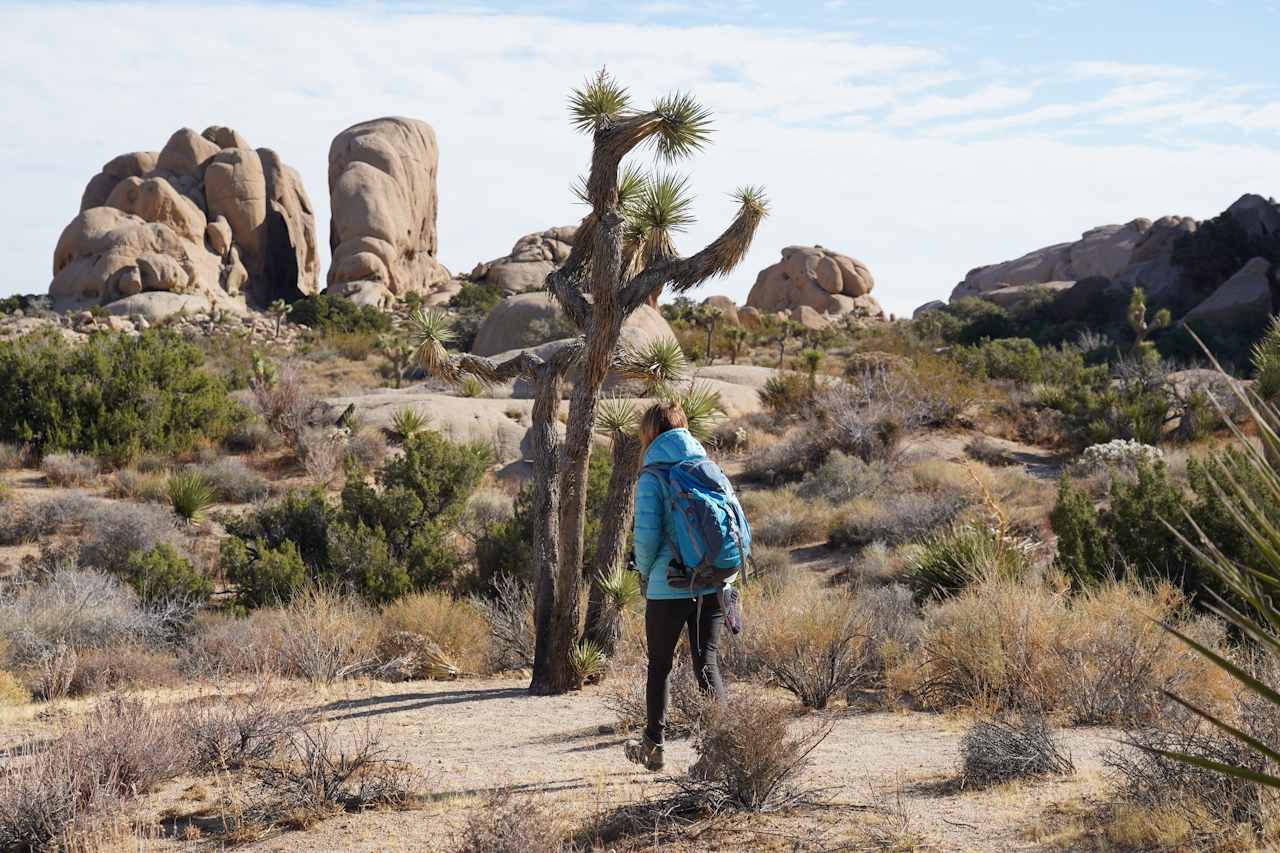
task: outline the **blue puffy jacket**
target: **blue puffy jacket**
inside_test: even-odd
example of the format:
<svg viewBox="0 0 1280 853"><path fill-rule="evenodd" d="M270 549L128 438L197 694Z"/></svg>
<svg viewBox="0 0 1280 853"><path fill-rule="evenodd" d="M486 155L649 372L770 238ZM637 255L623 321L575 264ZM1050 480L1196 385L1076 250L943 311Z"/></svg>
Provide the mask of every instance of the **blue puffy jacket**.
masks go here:
<svg viewBox="0 0 1280 853"><path fill-rule="evenodd" d="M666 568L672 557L672 552L667 540L676 541L675 521L671 513L670 494L667 486L651 473L640 474L636 490L634 522L634 549L638 571L647 578L647 599L673 599L690 597L690 591L672 589L666 582ZM686 460L705 457L706 451L687 429L674 429L661 434L654 440L645 453L643 465L673 465ZM701 594L715 593L715 587L706 587Z"/></svg>

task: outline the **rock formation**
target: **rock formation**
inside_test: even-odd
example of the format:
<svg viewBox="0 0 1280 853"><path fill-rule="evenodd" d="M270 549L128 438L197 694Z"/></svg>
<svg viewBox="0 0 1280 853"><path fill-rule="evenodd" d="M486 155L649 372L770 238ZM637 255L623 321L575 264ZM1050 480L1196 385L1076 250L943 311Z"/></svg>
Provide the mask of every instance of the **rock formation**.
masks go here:
<svg viewBox="0 0 1280 853"><path fill-rule="evenodd" d="M524 236L517 241L510 254L486 263L479 263L470 275L472 282L480 284L495 283L500 284L508 294L519 294L531 287L541 288L547 275L566 260L571 250L577 226L563 226Z"/></svg>
<svg viewBox="0 0 1280 853"><path fill-rule="evenodd" d="M1269 279L1273 270L1270 262L1264 258L1253 258L1242 269L1221 285L1206 299L1186 313L1182 322L1192 324L1203 323L1224 327L1243 324L1271 313L1272 301Z"/></svg>
<svg viewBox="0 0 1280 853"><path fill-rule="evenodd" d="M269 148L252 149L235 130L213 125L199 135L187 127L175 133L160 152L134 152L114 158L86 185L78 216L65 228L57 244L50 293L55 311L79 309L100 303L115 312L153 317L181 309L192 311L215 307L242 312L247 304L262 307L279 298L289 301L317 291L319 266L313 213L298 173Z"/></svg>
<svg viewBox="0 0 1280 853"><path fill-rule="evenodd" d="M540 345L546 341L570 337L574 334L558 303L546 292L533 292L514 295L502 300L485 319L477 333L472 349L473 354L487 357ZM633 346L640 346L654 339L665 337L674 338L674 334L658 310L645 304L623 322L623 338Z"/></svg>
<svg viewBox="0 0 1280 853"><path fill-rule="evenodd" d="M423 121L391 116L354 125L336 136L330 147L328 177L331 200L331 231L332 264L327 275L327 294L347 296L360 305L381 305L414 291L425 294L451 278L449 272L437 262L437 184L438 150L433 130Z"/></svg>
<svg viewBox="0 0 1280 853"><path fill-rule="evenodd" d="M747 305L764 313L789 312L808 307L819 313L861 313L880 318L884 313L880 305L870 294L875 282L866 266L857 260L822 247L790 246L782 250L782 261L761 271L747 299Z"/></svg>

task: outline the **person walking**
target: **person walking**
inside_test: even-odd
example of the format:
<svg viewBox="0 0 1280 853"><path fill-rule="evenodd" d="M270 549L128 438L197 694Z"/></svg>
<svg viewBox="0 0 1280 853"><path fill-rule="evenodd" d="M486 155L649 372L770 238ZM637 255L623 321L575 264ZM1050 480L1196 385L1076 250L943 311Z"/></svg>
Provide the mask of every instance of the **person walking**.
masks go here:
<svg viewBox="0 0 1280 853"><path fill-rule="evenodd" d="M725 616L717 588L711 585L695 592L688 589L673 589L667 582L667 564L680 559L670 545L678 539L668 483L651 471L642 471L637 485L634 520L635 567L645 581L645 626L648 656L646 695L647 722L642 739L628 741L624 748L627 759L656 772L665 767L664 746L670 695L670 677L677 645L686 628L696 681L701 691L723 704L724 692L717 657ZM690 433L685 413L676 402L655 403L643 415L640 426L642 466L672 466L690 459L706 458L705 448Z"/></svg>

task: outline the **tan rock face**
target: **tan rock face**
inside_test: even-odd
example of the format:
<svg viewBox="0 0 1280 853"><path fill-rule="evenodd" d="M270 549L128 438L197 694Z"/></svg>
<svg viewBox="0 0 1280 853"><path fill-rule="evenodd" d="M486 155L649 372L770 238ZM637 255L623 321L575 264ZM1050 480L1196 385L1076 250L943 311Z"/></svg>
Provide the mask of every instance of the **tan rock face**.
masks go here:
<svg viewBox="0 0 1280 853"><path fill-rule="evenodd" d="M855 259L821 247L790 246L782 250L782 261L761 271L747 299L747 305L764 313L793 312L805 306L818 313L848 313L869 308L868 295L874 286L874 279L865 265Z"/></svg>
<svg viewBox="0 0 1280 853"><path fill-rule="evenodd" d="M318 270L313 213L298 175L268 149L251 149L238 132L216 125L199 134L185 128L175 133L160 152L134 152L114 158L89 182L82 197L80 214L65 228L55 249L54 277L49 290L56 311L73 310L152 292L191 296L200 303L238 312L282 298L290 301L317 290ZM175 305L182 300L156 300L156 305Z"/></svg>
<svg viewBox="0 0 1280 853"><path fill-rule="evenodd" d="M563 226L527 235L517 241L510 254L486 263L478 264L471 274L472 281L476 283L499 283L508 294L519 294L531 287L541 288L548 274L561 265L570 256L577 226Z"/></svg>
<svg viewBox="0 0 1280 853"><path fill-rule="evenodd" d="M437 189L438 150L433 130L425 122L401 117L388 117L358 124L340 133L330 145L328 174L332 216L330 239L333 260L327 276L327 293L346 295L363 304L403 297L411 291L426 293L434 286L450 280L450 273L437 262Z"/></svg>
<svg viewBox="0 0 1280 853"><path fill-rule="evenodd" d="M724 311L722 322L728 325L740 325L741 321L738 308L730 298L722 295L712 295L703 300L702 304L709 307L718 308Z"/></svg>
<svg viewBox="0 0 1280 853"><path fill-rule="evenodd" d="M1271 295L1268 279L1273 270L1269 260L1259 257L1251 260L1233 276L1217 288L1211 295L1185 315L1184 322L1194 326L1199 323L1226 326L1255 319L1271 313Z"/></svg>
<svg viewBox="0 0 1280 853"><path fill-rule="evenodd" d="M486 357L532 347L543 342L533 339L543 337L544 332L559 330L565 333L559 337L573 336L558 304L547 292L534 292L511 296L501 301L485 319L478 332L471 352ZM644 304L623 323L623 335L631 345L640 346L659 337L676 337L659 311Z"/></svg>

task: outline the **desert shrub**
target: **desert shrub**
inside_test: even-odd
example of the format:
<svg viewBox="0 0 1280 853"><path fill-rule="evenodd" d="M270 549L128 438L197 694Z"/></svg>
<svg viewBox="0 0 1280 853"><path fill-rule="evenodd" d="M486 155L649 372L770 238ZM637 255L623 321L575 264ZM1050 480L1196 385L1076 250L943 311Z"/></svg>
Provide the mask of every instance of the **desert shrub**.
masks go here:
<svg viewBox="0 0 1280 853"><path fill-rule="evenodd" d="M509 576L499 576L492 584L493 591L491 597L480 599L478 604L488 623L491 634L490 655L486 669L499 672L514 669L531 668L533 663L535 635L532 598L528 588L516 579Z"/></svg>
<svg viewBox="0 0 1280 853"><path fill-rule="evenodd" d="M340 464L346 456L347 435L345 430L309 427L299 431L296 452L308 477L323 486L328 486L338 473Z"/></svg>
<svg viewBox="0 0 1280 853"><path fill-rule="evenodd" d="M150 551L157 543L172 534L174 515L158 506L122 503L103 505L86 519L84 534L79 554L81 564L121 575L126 571L129 556L134 553Z"/></svg>
<svg viewBox="0 0 1280 853"><path fill-rule="evenodd" d="M15 706L25 704L31 701L32 697L30 692L21 683L14 674L6 670L0 670L0 707Z"/></svg>
<svg viewBox="0 0 1280 853"><path fill-rule="evenodd" d="M134 642L100 649L87 649L76 654L74 668L64 690L52 692L74 697L128 689L153 689L175 686L181 682L180 673L173 659L167 655L157 653ZM56 698L47 694L45 698Z"/></svg>
<svg viewBox="0 0 1280 853"><path fill-rule="evenodd" d="M761 400L767 410L784 415L792 415L800 413L814 402L815 385L806 375L796 372L780 371L766 379L764 387L759 393Z"/></svg>
<svg viewBox="0 0 1280 853"><path fill-rule="evenodd" d="M230 536L220 541L220 565L229 582L237 587L237 599L244 607L256 607L287 600L297 591L309 584L308 570L293 540L285 540L274 548L261 538L252 541L252 551L241 538Z"/></svg>
<svg viewBox="0 0 1280 853"><path fill-rule="evenodd" d="M204 358L201 348L170 332L151 329L134 338L112 334L95 335L84 345L72 346L58 333L38 333L0 343L0 397L9 403L0 410L0 440L30 442L38 436L44 453L82 451L117 460L133 458L145 451L184 452L200 437L221 438L246 417L243 408L228 399L223 383L202 369Z"/></svg>
<svg viewBox="0 0 1280 853"><path fill-rule="evenodd" d="M479 284L470 284L464 286L449 299L448 307L461 313L478 312L486 314L494 309L505 296L505 291L501 283L496 281Z"/></svg>
<svg viewBox="0 0 1280 853"><path fill-rule="evenodd" d="M820 497L836 503L843 503L876 491L883 483L888 473L883 464L876 463L868 464L858 457L848 455L838 450L833 450L819 467L805 475L797 493L804 497Z"/></svg>
<svg viewBox="0 0 1280 853"><path fill-rule="evenodd" d="M1110 556L1108 539L1100 526L1099 515L1086 489L1072 489L1067 473L1063 471L1060 476L1057 502L1049 515L1050 524L1057 538L1057 552L1054 559L1054 567L1078 585L1092 584L1111 574L1113 563Z"/></svg>
<svg viewBox="0 0 1280 853"><path fill-rule="evenodd" d="M248 503L266 499L269 493L269 489L266 479L259 473L250 469L237 459L221 459L216 461L199 464L192 468L192 473L209 483L222 501L233 503Z"/></svg>
<svg viewBox="0 0 1280 853"><path fill-rule="evenodd" d="M1115 439L1105 443L1095 444L1087 447L1075 465L1077 473L1088 474L1098 470L1117 469L1122 471L1133 472L1140 461L1152 465L1163 459L1163 454L1158 448L1132 440Z"/></svg>
<svg viewBox="0 0 1280 853"><path fill-rule="evenodd" d="M792 584L794 572L789 551L784 548L777 548L766 546L758 546L753 542L751 555L755 562L755 574L751 579L751 583L759 582L761 592L766 598L785 594Z"/></svg>
<svg viewBox="0 0 1280 853"><path fill-rule="evenodd" d="M913 592L917 603L945 598L955 594L970 584L985 577L1018 578L1029 568L1024 545L989 528L979 521L960 528L928 537L909 561L904 579Z"/></svg>
<svg viewBox="0 0 1280 853"><path fill-rule="evenodd" d="M495 788L484 793L479 804L467 806L462 824L451 832L444 853L569 853L573 848L568 843L570 828L567 818L545 798L529 793L518 793L510 788Z"/></svg>
<svg viewBox="0 0 1280 853"><path fill-rule="evenodd" d="M470 601L457 599L440 591L426 591L403 597L385 606L382 611L383 620L388 630L410 632L424 636L440 646L462 672L475 674L485 672L485 664L491 653L491 630L482 610Z"/></svg>
<svg viewBox="0 0 1280 853"><path fill-rule="evenodd" d="M351 437L347 445L347 451L351 458L366 472L375 471L383 465L387 455L387 442L383 435L376 431L370 430L365 430Z"/></svg>
<svg viewBox="0 0 1280 853"><path fill-rule="evenodd" d="M684 789L716 804L749 811L771 811L787 807L803 800L808 792L799 786L799 778L809 763L809 755L827 736L831 726L813 720L793 734L789 726L791 712L786 704L770 697L757 687L731 693L724 706L708 702L701 716L693 745L702 761L700 772L694 772Z"/></svg>
<svg viewBox="0 0 1280 853"><path fill-rule="evenodd" d="M866 627L866 667L880 678L917 647L925 624L908 587L895 583L876 587L863 587L856 591L853 603L856 618Z"/></svg>
<svg viewBox="0 0 1280 853"><path fill-rule="evenodd" d="M178 660L183 672L189 676L210 676L222 678L249 676L263 681L285 669L276 640L278 633L278 611L263 609L241 618L215 613L198 613L192 620L192 626L183 644L178 650Z"/></svg>
<svg viewBox="0 0 1280 853"><path fill-rule="evenodd" d="M977 719L961 739L962 756L961 785L983 787L1001 784L1017 779L1041 777L1051 775L1070 776L1074 771L1073 763L1058 739L1054 737L1045 721L1028 713L1017 725L999 717Z"/></svg>
<svg viewBox="0 0 1280 853"><path fill-rule="evenodd" d="M898 583L905 572L909 557L914 551L914 546L901 547L892 549L882 542L873 541L865 546L856 556L850 559L848 573L851 580L860 587L870 587Z"/></svg>
<svg viewBox="0 0 1280 853"><path fill-rule="evenodd" d="M281 610L276 641L287 673L321 684L331 684L372 665L376 658L375 652L379 629L369 608L357 598L322 588L309 588L296 593Z"/></svg>
<svg viewBox="0 0 1280 853"><path fill-rule="evenodd" d="M1159 460L1153 466L1140 459L1136 464L1136 476L1126 483L1113 473L1111 487L1112 523L1109 533L1117 554L1127 565L1128 570L1138 575L1168 578L1181 584L1186 592L1193 593L1212 575L1196 566L1190 554L1165 525L1165 521L1178 527L1186 527L1184 513L1188 500L1181 488L1172 481L1167 464Z"/></svg>
<svg viewBox="0 0 1280 853"><path fill-rule="evenodd" d="M976 344L984 338L991 339L1008 338L1014 330L1013 320L1008 311L988 301L975 297L966 297L952 301L941 313L948 317L943 327L943 336L947 342L958 345Z"/></svg>
<svg viewBox="0 0 1280 853"><path fill-rule="evenodd" d="M760 515L752 526L754 539L763 545L771 547L789 547L820 538L822 533L821 523L815 524L813 517L786 510Z"/></svg>
<svg viewBox="0 0 1280 853"><path fill-rule="evenodd" d="M54 453L45 455L41 461L40 469L50 484L57 486L67 486L88 484L96 480L98 473L98 462L91 456L80 453Z"/></svg>
<svg viewBox="0 0 1280 853"><path fill-rule="evenodd" d="M79 491L70 491L39 500L0 502L0 545L13 545L34 542L44 536L69 528L81 525L99 506L100 501Z"/></svg>
<svg viewBox="0 0 1280 853"><path fill-rule="evenodd" d="M861 499L851 504L848 513L828 533L828 543L834 547L858 546L878 542L890 547L922 538L953 523L968 503L958 490L946 489L937 491L918 491L900 492L873 499Z"/></svg>
<svg viewBox="0 0 1280 853"><path fill-rule="evenodd" d="M742 474L747 479L773 484L799 480L807 473L820 467L834 449L842 447L841 437L830 424L819 422L807 422L788 431L782 438L751 453L745 461Z"/></svg>
<svg viewBox="0 0 1280 853"><path fill-rule="evenodd" d="M373 305L358 306L349 299L316 293L293 302L290 318L292 322L306 326L317 332L326 332L384 334L392 330L392 316Z"/></svg>
<svg viewBox="0 0 1280 853"><path fill-rule="evenodd" d="M998 447L985 435L978 435L965 444L963 453L970 458L992 467L1008 466L1014 463L1014 458L1005 451Z"/></svg>
<svg viewBox="0 0 1280 853"><path fill-rule="evenodd" d="M251 420L238 425L231 433L227 440L227 445L233 449L255 452L271 451L277 449L280 444L280 438L268 425L259 420Z"/></svg>
<svg viewBox="0 0 1280 853"><path fill-rule="evenodd" d="M422 432L427 429L431 421L430 417L409 406L405 406L395 410L392 414L388 430L391 435L403 441Z"/></svg>
<svg viewBox="0 0 1280 853"><path fill-rule="evenodd" d="M127 557L122 575L128 585L133 588L143 603L158 602L196 602L207 598L213 591L212 582L195 569L190 560L180 555L170 543L162 541L157 543L148 551L135 551Z"/></svg>
<svg viewBox="0 0 1280 853"><path fill-rule="evenodd" d="M613 675L607 683L606 703L617 715L615 730L622 734L641 730L647 723L646 685L646 667L642 664L622 667L614 665ZM668 739L687 737L694 733L707 701L699 689L688 656L676 655L670 677L671 700L668 711L665 735Z"/></svg>
<svg viewBox="0 0 1280 853"><path fill-rule="evenodd" d="M255 377L250 386L251 390L250 408L257 417L278 439L290 448L296 448L300 437L308 425L310 414L317 402L304 390L300 367L297 362L288 362L278 367L265 362L255 355Z"/></svg>
<svg viewBox="0 0 1280 853"><path fill-rule="evenodd" d="M536 318L529 323L521 334L521 347L535 347L547 342L559 340L576 336L578 331L570 319L558 313L550 318Z"/></svg>
<svg viewBox="0 0 1280 853"><path fill-rule="evenodd" d="M950 355L974 377L996 380L1007 379L1026 385L1042 380L1044 371L1044 361L1040 350L1033 341L1023 338L1000 338L982 341L973 346L959 346L952 348Z"/></svg>
<svg viewBox="0 0 1280 853"><path fill-rule="evenodd" d="M105 840L118 825L123 806L131 799L182 773L188 765L188 754L170 713L134 700L116 699L101 703L85 718L62 718L55 735L44 749L23 750L31 757L12 757L0 778L0 847L9 850L51 851L85 849L74 844L90 836Z"/></svg>
<svg viewBox="0 0 1280 853"><path fill-rule="evenodd" d="M1059 714L1076 723L1118 723L1153 719L1168 705L1164 691L1174 692L1201 707L1214 707L1225 693L1226 676L1160 627L1161 620L1215 647L1222 643L1219 628L1187 616L1182 595L1168 582L1149 589L1123 582L1110 582L1071 597L1024 582L985 579L943 603L928 609L913 691L926 706L936 708L971 706L993 712Z"/></svg>
<svg viewBox="0 0 1280 853"><path fill-rule="evenodd" d="M312 713L298 706L298 690L274 681L262 680L245 692L231 692L221 685L215 693L198 697L183 704L178 711L178 722L193 755L192 767L203 772L221 772L242 768L251 763L268 761L275 757L312 718Z"/></svg>
<svg viewBox="0 0 1280 853"><path fill-rule="evenodd" d="M138 501L151 502L168 502L168 475L162 472L145 473L132 468L127 468L116 472L112 478L113 491L116 495Z"/></svg>
<svg viewBox="0 0 1280 853"><path fill-rule="evenodd" d="M861 609L854 607L852 597L842 594L774 600L768 606L754 609L752 633L746 641L746 655L801 701L805 707L824 709L831 698L866 680L873 674L868 667L869 626Z"/></svg>

